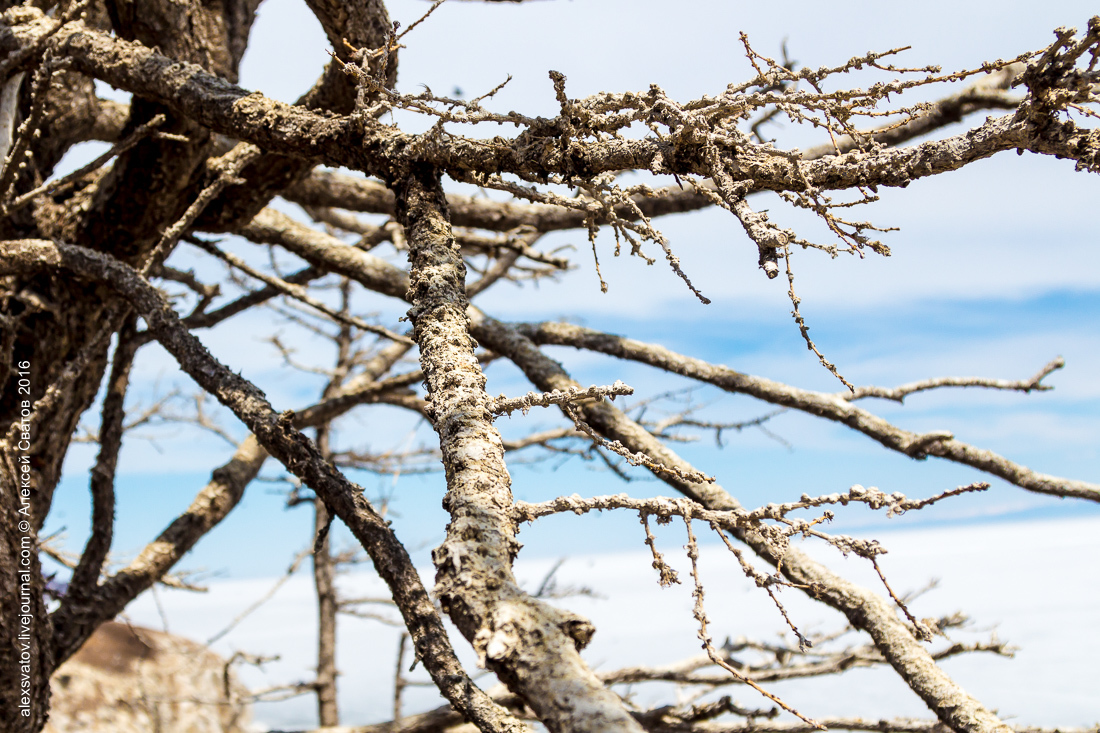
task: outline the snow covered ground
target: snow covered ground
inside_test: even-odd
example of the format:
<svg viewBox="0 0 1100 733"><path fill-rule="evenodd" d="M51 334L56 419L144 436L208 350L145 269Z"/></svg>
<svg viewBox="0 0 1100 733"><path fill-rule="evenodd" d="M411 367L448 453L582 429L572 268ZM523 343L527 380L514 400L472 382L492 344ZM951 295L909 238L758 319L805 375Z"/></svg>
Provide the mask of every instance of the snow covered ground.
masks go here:
<svg viewBox="0 0 1100 733"><path fill-rule="evenodd" d="M940 584L911 605L917 617L939 616L962 610L974 619L969 631L951 633L954 639L975 640L995 634L1019 648L1013 660L986 654L948 660L943 665L959 683L1010 722L1065 726L1093 725L1100 721L1100 631L1100 517L883 531L873 533L889 550L880 565L899 594L938 579ZM554 601L588 616L599 630L584 655L600 671L641 663L660 664L699 654L681 523L656 528L659 547L680 571L684 585L660 589L645 548L619 553L569 557L555 576L559 589L570 585L590 587L600 597L574 596ZM259 669L244 669L243 678L254 689L311 677L314 614L311 577L300 570L263 607L213 646L227 656L237 650L281 657ZM346 617L339 628L340 700L344 724L364 724L390 718L392 679L399 629L376 622ZM833 678L775 684L770 689L808 715L929 716L921 703L890 670L863 670ZM209 638L271 587L275 579L213 582L207 594L160 590L156 599L147 593L127 610L130 618L137 623L202 639ZM766 596L744 578L723 546L706 543L700 563L715 644L729 636L776 640L785 625ZM828 630L842 625L840 615L788 589L780 597L803 632ZM312 698L258 705L256 720L277 729L314 725ZM804 548L853 580L881 590L881 584L864 560L842 557L821 543L807 542ZM346 595L385 595L374 574L365 571L341 578ZM551 559L522 560L516 566L517 575L532 591L556 561ZM431 688L411 688L404 711L416 712L439 703ZM653 685L632 691L640 698L675 700L668 686ZM746 705L766 707L766 701L747 688L732 688L732 695ZM466 644L455 634L456 644L469 670L477 666ZM430 585L432 573L426 568L421 574Z"/></svg>

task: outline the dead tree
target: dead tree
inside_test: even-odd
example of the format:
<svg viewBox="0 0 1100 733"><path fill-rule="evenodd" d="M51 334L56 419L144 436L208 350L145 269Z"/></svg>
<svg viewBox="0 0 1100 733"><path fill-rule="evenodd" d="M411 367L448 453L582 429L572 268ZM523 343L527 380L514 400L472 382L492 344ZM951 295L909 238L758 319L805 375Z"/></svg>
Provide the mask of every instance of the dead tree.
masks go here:
<svg viewBox="0 0 1100 733"><path fill-rule="evenodd" d="M927 643L951 623L914 619L900 598L853 585L791 546L791 536L809 535L876 563L876 543L825 534L818 522L790 516L840 502L904 512L984 485L969 485L921 502L861 488L752 509L673 451L662 428L633 419L609 401L628 386L582 387L540 348L551 343L601 353L848 426L895 452L970 466L1027 491L1097 502L1100 485L1042 474L945 432L916 433L892 424L858 403L870 395L898 399L917 391L958 387L1035 391L1059 361L1027 381L939 378L894 389L852 386L810 339L793 286L792 254L803 251L888 255L872 224L847 218L850 206L872 202L879 187L900 187L1008 151L1068 159L1084 174L1100 172L1097 102L1100 17L1090 19L1083 33L1060 27L1051 46L957 72L893 67L893 51L865 54L836 67L800 68L761 56L741 37L755 74L699 100L675 101L658 87L571 98L564 75L550 72L560 112L551 118L493 110L490 92L469 101L396 87L403 34L379 0L306 0L328 35L334 59L295 106L234 84L259 0L145 2L31 0L4 8L0 37L4 165L0 177L0 360L3 490L0 500L0 577L6 590L0 622L0 728L38 732L49 714L49 677L100 626L167 574L201 537L228 515L270 456L316 497L319 529L333 517L348 527L388 586L420 662L451 707L412 721L427 728L467 720L483 731L523 731L530 716L554 731L703 730L716 716L744 716L759 731L769 711L741 710L726 699L679 709L633 710L611 687L617 680L665 677L694 683L704 665L724 671L726 681L763 689L770 678L844 670L853 664L889 664L927 706L934 720L895 722L890 730L1007 731L1008 727L935 664L946 652ZM866 641L822 656L807 657L808 642L778 652L780 669L741 665L710 640L698 573L696 617L707 656L678 668L598 676L580 655L595 629L588 621L522 589L512 573L518 524L556 511L636 511L644 521L683 521L694 568L697 526L714 530L764 592L787 584L840 611ZM637 256L657 248L672 271L705 304L656 222L664 214L725 208L758 250L762 278L788 277L795 318L806 344L847 389L837 394L800 389L624 337L561 323L508 323L471 305L470 299L500 281L540 278L571 263L537 247L541 234L566 229L609 230ZM250 431L227 464L215 468L191 505L127 565L110 568L116 463L124 429L128 376L137 350L155 340L184 373ZM339 415L382 402L425 415L439 438L429 457L446 476L447 536L434 553L437 575L432 596L379 508L339 470L329 427ZM272 301L318 315L314 327L378 339L365 359L340 361L321 400L305 407L272 406L258 387L209 355L201 332ZM595 452L613 466L641 466L669 486L679 498L571 497L536 505L513 502L505 451L529 447ZM92 478L93 529L57 605L48 605L38 539L78 423L105 382ZM751 202L764 191L822 218L833 240L818 243L777 225ZM372 320L319 286L344 277L357 294L406 302L412 327ZM562 411L561 429L506 444L492 423L499 414L544 407ZM490 696L458 661L435 600L509 692ZM778 115L821 128L823 146L790 150L760 139L759 124ZM512 362L538 391L519 398L489 396L482 365L495 358ZM210 236L229 233L305 263L296 273L235 256ZM109 154L69 176L53 172L69 148L92 139L114 144ZM222 261L228 275L218 284L172 266L185 247ZM864 89L827 91L841 75L859 68L881 71L888 80ZM899 94L938 83L962 86L936 102L897 106ZM379 120L391 110L413 111L434 121L418 135ZM447 192L448 179L512 195L508 202ZM316 223L309 226L268 207L276 195L307 209ZM774 724L777 731L820 725L860 730L860 720L814 721L800 710L801 724ZM128 106L96 98L94 79L133 94ZM941 128L980 110L993 114L952 136ZM623 182L626 171L670 178L668 187ZM401 267L370 251L387 242L405 257ZM645 525L662 583L674 579ZM482 139L466 127L497 122L501 135ZM333 666L323 664L318 687L331 694ZM366 223L355 212L389 216L384 224ZM335 722L336 707L322 702L323 723ZM411 347L420 369L400 366ZM232 282L254 282L232 298Z"/></svg>

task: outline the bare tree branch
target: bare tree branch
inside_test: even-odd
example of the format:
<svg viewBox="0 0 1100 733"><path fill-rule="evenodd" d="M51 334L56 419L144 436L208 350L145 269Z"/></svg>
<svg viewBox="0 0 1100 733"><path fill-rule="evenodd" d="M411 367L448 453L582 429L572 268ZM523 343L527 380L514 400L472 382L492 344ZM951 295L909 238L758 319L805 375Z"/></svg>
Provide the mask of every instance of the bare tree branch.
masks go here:
<svg viewBox="0 0 1100 733"><path fill-rule="evenodd" d="M1100 501L1100 487L1089 483L1041 474L992 452L955 440L952 434L945 432L918 434L898 428L862 408L849 404L852 399L870 396L903 396L915 391L946 386L971 386L1028 391L1037 389L1040 380L1057 367L1052 365L1027 382L1012 382L971 378L951 378L903 386L893 391L871 388L840 396L804 390L678 354L658 345L644 343L567 324L543 323L519 326L520 331L540 344L569 345L647 364L666 371L711 384L729 392L747 394L770 403L798 410L844 424L874 439L888 448L916 458L936 456L979 469L1033 492Z"/></svg>
<svg viewBox="0 0 1100 733"><path fill-rule="evenodd" d="M503 460L503 444L492 424L489 399L466 325L465 267L455 251L438 172L416 167L395 182L399 220L404 224L410 248L410 314L428 386L429 414L440 439L442 461L447 470L448 490L444 505L452 516L445 542L432 553L437 569L436 596L465 637L475 646L481 662L491 669L536 712L552 731L635 731L639 728L618 699L589 670L579 655L594 630L587 620L534 599L521 590L512 574L511 564L519 548L514 538L515 526L507 510L512 504L509 475Z"/></svg>
<svg viewBox="0 0 1100 733"><path fill-rule="evenodd" d="M697 438L682 429L739 430L793 408L847 426L912 459L938 456L1045 495L1100 500L1098 485L1042 474L939 430L905 431L855 402L869 397L897 401L943 387L1043 392L1061 357L1024 381L949 376L890 387L854 387L811 339L794 286L794 249L889 257L890 247L874 238L895 228L853 214L879 199L879 186L900 188L1012 150L1072 160L1077 170L1100 173L1100 15L1081 32L1062 26L1046 48L957 70L902 65L897 47L814 67L760 53L740 34L748 75L700 97L677 100L658 85L575 97L564 73L548 71L555 111L542 115L496 107L512 76L473 95L397 87L397 61L411 31L450 12L438 0L404 28L379 0L306 0L331 45L331 62L293 106L236 85L260 0L32 0L0 11L0 296L0 467L0 580L15 591L0 598L0 729L39 733L49 714L49 675L102 624L155 584L198 589L173 567L236 507L252 480L290 488L288 506L312 505L313 577L319 612L316 678L255 692L254 701L316 694L319 725L339 727L337 620L342 613L398 624L393 608L376 615L365 599L340 599L337 570L372 559L431 682L406 677L404 640L397 655L393 721L358 731L441 731L470 722L485 733L525 731L534 719L551 731L792 731L825 725L854 730L1002 733L1014 730L952 680L936 662L966 652L1012 653L994 637L971 645L946 638L966 617L917 618L878 562L885 548L873 539L826 533L836 505L862 504L891 516L989 487L978 482L918 500L857 485L836 494L789 496L752 510L668 447ZM542 286L573 266L560 249L539 252L534 244L548 232L575 228L588 237L601 287L599 229L610 228L615 249L655 265L654 247L701 304L711 303L660 228L659 217L714 206L736 219L766 278L778 277L783 258L794 318L807 347L850 391L836 394L801 389L618 336L566 324L504 324L469 303L502 283ZM518 523L557 512L637 511L660 584L680 583L649 525L680 517L685 525L698 635L706 654L668 666L594 674L579 655L595 630L586 619L548 605L555 568L532 596L514 578ZM133 560L110 573L116 478L125 430L143 424L142 437L158 441L168 424L212 432L234 445L235 454ZM889 664L939 721L833 718L816 722L764 688L765 683ZM567 345L655 367L664 380L681 378L766 401L779 409L746 423L706 419L691 392L645 396L625 413L610 402L631 390L623 384L583 389L540 348ZM713 530L748 579L769 596L797 642L713 641L696 530ZM538 446L534 460L581 458L629 482L641 465L683 497L563 496L536 503L514 502L504 451ZM277 414L259 387L214 359L189 329L217 327L221 339L247 319L278 352L275 366L325 384L309 405ZM401 475L441 471L450 523L435 553L436 595L430 597L390 523ZM100 442L91 480L92 522L82 555L71 552L61 534L43 537L72 441ZM174 388L127 418L123 410L136 352L152 340L165 349L201 390L178 412ZM881 594L853 585L795 548L794 538L822 541L869 562L883 586ZM845 614L849 627L804 635L775 592L788 585ZM440 613L445 612L512 693L481 691L456 658ZM501 415L557 404L566 426L530 426L504 442L493 424ZM488 396L484 369L498 359L518 368L537 391L515 398ZM826 241L811 241L751 197L770 192L778 205L814 217ZM451 707L404 717L404 688L436 685ZM678 701L648 708L610 684L672 683ZM96 138L113 147L73 174L54 173L73 146ZM826 144L798 150L766 137L785 123L813 129ZM755 710L714 694L729 683L752 686L776 705ZM238 235L262 247L244 259L194 235L200 231ZM365 314L379 295L411 305L406 317L385 323ZM389 476L371 502L341 469ZM304 207L321 232L268 206L279 195ZM171 261L181 240L196 243L219 263ZM329 530L336 516L364 548L334 549ZM132 96L129 105L96 98L103 83ZM983 109L997 112L958 131L948 127ZM102 394L98 429L80 422ZM230 412L250 431L244 440L224 423ZM269 454L286 470L259 477ZM798 725L777 718L781 707L803 719ZM448 179L476 194L446 193ZM226 699L239 700L225 667ZM287 252L309 265L293 272Z"/></svg>
<svg viewBox="0 0 1100 733"><path fill-rule="evenodd" d="M794 547L777 547L764 536L754 530L743 530L734 534L759 556L775 566L791 583L844 614L852 625L869 633L878 649L910 687L948 727L960 733L1004 731L1007 727L960 687L939 668L908 627L899 620L892 606L879 596L838 576ZM511 359L539 389L564 389L575 384L562 367L541 353L533 343L517 332L471 308L472 332L480 342ZM602 403L581 408L586 421L606 437L618 440L637 452L644 452L660 465L676 467L683 471L697 470L612 405ZM728 510L740 508L739 502L716 483L688 482L669 472L657 471L655 475L708 510Z"/></svg>
<svg viewBox="0 0 1100 733"><path fill-rule="evenodd" d="M441 691L455 707L489 730L523 730L522 726L480 691L462 670L434 608L406 552L389 527L356 487L319 456L314 445L291 425L290 421L277 415L255 387L214 360L200 343L183 328L178 319L155 290L122 264L80 248L46 242L27 242L1 244L6 258L0 269L3 274L46 266L62 266L117 288L144 317L153 333L193 379L227 406L251 429L259 443L313 489L348 526L374 560L377 570L390 588L414 640L418 653Z"/></svg>

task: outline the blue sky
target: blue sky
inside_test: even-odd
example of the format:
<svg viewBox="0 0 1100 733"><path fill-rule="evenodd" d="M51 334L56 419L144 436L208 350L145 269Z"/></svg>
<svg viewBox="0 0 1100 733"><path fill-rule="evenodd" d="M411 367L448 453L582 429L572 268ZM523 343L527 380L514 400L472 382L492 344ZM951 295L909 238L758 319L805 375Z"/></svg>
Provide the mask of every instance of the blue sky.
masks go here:
<svg viewBox="0 0 1100 733"><path fill-rule="evenodd" d="M1095 223L1100 177L1076 173L1066 161L1004 154L952 174L887 192L862 214L881 225L901 227L886 237L894 256L831 260L819 253L799 253L794 261L803 310L817 344L853 383L890 386L921 378L949 375L1025 378L1058 354L1068 366L1048 379L1055 391L1029 395L955 391L912 397L904 407L871 400L863 405L911 430L950 429L956 436L1047 473L1100 481L1100 343L1095 326L1100 310L1100 251ZM769 15L765 6L716 1L678 3L590 1L586 2L448 3L404 40L399 88L480 94L513 73L514 80L492 104L495 109L554 115L556 108L546 70L565 72L570 96L659 85L678 100L719 91L748 75L736 32L746 30L758 52L774 56L785 38L793 57L811 66L834 64L872 49L913 45L902 61L909 66L935 62L951 70L1043 46L1057 25L1083 26L1092 9L1086 2L1036 3L1008 12L995 4L923 3L919 12L885 3L791 3ZM554 234L545 245L574 244L579 267L554 284L519 290L504 285L478 302L501 320L570 319L807 388L833 391L842 388L807 351L790 316L784 278L769 282L756 268L755 250L729 213L706 211L659 221L688 274L714 304L701 306L666 267L611 255L612 237L600 238L601 262L610 291L600 294L585 237L575 232ZM805 416L787 413L768 424L790 448L755 430L729 435L722 451L706 438L681 452L749 505L847 489L854 482L921 497L982 478L975 471L941 461L916 462L891 453L865 437ZM150 441L130 439L124 449L119 485L118 558L136 551L185 506L232 450L217 438L169 428ZM272 484L253 484L242 503L182 564L240 577L278 573L307 540L311 520L303 510L287 512ZM266 0L242 72L241 85L289 102L309 87L328 58L323 34L301 2ZM312 402L319 382L286 377L273 350L256 339L270 318L261 314L240 318L201 337L221 360L258 382L279 410ZM1098 513L1094 505L1042 498L994 480L990 494L960 499L894 523L917 524ZM443 537L442 476L390 478L358 477L370 494L394 490L395 527L412 549L429 547ZM532 556L605 551L637 545L635 518L548 519L520 535ZM641 473L628 486L575 460L552 471L553 463L513 468L515 496L534 502L562 493L668 493ZM623 379L643 396L688 384L637 366L563 348L551 350L583 385ZM46 529L68 528L70 547L79 548L88 529L87 469L94 451L76 446ZM359 443L384 448L417 427L415 419L388 408L341 422L342 432ZM134 398L145 403L173 385L192 388L164 353L151 346L141 357ZM701 389L697 399L716 402L702 414L720 420L749 419L770 409L750 400ZM777 201L756 200L776 221L813 237L815 224ZM488 370L490 394L528 391L515 369L498 363ZM505 435L561 423L556 414L537 411L497 423ZM811 129L772 128L781 144L806 146L822 142ZM428 4L410 0L388 3L392 17L408 25ZM841 528L876 527L886 521L863 510L843 514ZM405 307L378 297L365 307L396 315ZM302 353L323 363L319 345L295 336ZM193 266L183 252L173 264ZM421 425L417 439L432 439Z"/></svg>

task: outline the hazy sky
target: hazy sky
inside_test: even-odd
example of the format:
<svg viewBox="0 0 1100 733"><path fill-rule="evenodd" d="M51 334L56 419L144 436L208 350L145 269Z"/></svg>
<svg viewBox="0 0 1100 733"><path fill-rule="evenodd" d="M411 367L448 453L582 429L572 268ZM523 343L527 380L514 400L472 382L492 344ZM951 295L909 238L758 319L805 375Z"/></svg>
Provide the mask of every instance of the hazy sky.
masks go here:
<svg viewBox="0 0 1100 733"><path fill-rule="evenodd" d="M1058 354L1069 366L1047 380L1056 391L1029 395L953 391L911 398L904 407L870 400L865 406L911 430L950 429L958 437L1046 472L1092 481L1100 480L1100 342L1094 325L1100 312L1100 259L1095 222L1100 178L1074 172L1071 162L1005 153L952 174L887 191L861 215L900 230L884 236L894 256L830 260L822 253L799 253L794 260L803 309L817 343L853 383L886 385L950 374L1024 379ZM809 66L833 65L868 51L911 45L898 63L963 68L1045 46L1057 25L1083 26L1094 8L1088 2L1004 3L925 2L916 6L880 2L784 3L779 13L763 3L580 0L513 4L451 1L407 37L400 59L399 89L477 95L514 76L490 107L550 116L557 111L547 70L566 73L569 95L644 89L655 82L680 101L718 91L750 74L737 35L745 30L757 51L776 57L785 39L792 57ZM661 261L651 268L635 258L612 258L609 234L598 243L609 292L601 295L584 235L573 231L546 237L545 245L575 244L578 268L556 283L523 290L502 286L478 303L502 320L571 319L800 386L831 391L842 388L806 349L791 318L784 278L769 282L756 267L756 251L731 215L717 209L659 221L690 278L715 303L703 307ZM708 438L681 451L749 505L862 484L923 496L982 478L977 472L940 461L913 462L839 426L789 413L768 424L786 445L756 431L728 435L720 452ZM152 441L128 439L119 475L119 553L134 551L187 504L232 449L216 438L170 429ZM242 504L184 563L249 575L277 572L305 540L308 516L283 510L280 496L263 484L251 487ZM290 102L311 85L328 59L325 36L302 2L269 0L262 5L242 71L241 85ZM263 386L278 410L311 402L318 382L287 378L273 349L257 340L269 317L255 313L200 336L219 358ZM357 476L370 492L394 490L397 527L413 549L432 545L443 537L442 476L380 480ZM995 481L990 495L959 500L904 522L955 521L1097 511L1093 506L1045 499ZM627 485L575 462L553 472L554 463L513 469L516 498L536 500L562 493L667 493L666 487L642 480ZM530 554L554 554L567 525L571 551L615 549L636 542L635 519L590 518L524 530ZM645 396L686 384L638 366L558 348L550 351L584 384L624 380ZM68 527L74 547L87 530L87 473L93 447L76 446L48 528ZM393 447L394 435L429 441L433 435L401 412L376 410L341 423L345 434L378 448ZM152 346L142 353L135 397L146 401L174 385L192 389L165 353ZM698 398L717 401L703 414L727 422L767 413L768 406L703 390ZM775 222L818 237L821 229L779 201L760 199ZM491 394L527 392L515 369L499 363L488 370ZM498 422L506 435L557 423L557 415L538 411ZM769 129L783 147L822 143L815 131L787 125ZM421 0L388 3L392 17L407 26L429 6ZM369 309L397 316L405 306L379 297L363 301ZM847 527L884 521L859 511L846 519ZM194 256L182 251L175 263L194 266ZM414 128L428 123L405 116L401 124ZM948 92L919 90L914 100ZM858 86L874 76L837 81Z"/></svg>
<svg viewBox="0 0 1100 733"><path fill-rule="evenodd" d="M1065 563L1066 557L1095 557L1100 550L1100 517L1021 523L1004 522L962 531L940 528L878 534L889 553L880 561L894 588L903 593L923 587L934 577L940 584L911 604L918 618L965 612L972 623L950 633L952 642L974 643L995 636L1016 648L1015 658L973 653L944 661L943 666L955 681L1012 725L1087 726L1096 724L1095 660L1100 651L1100 635L1091 632L1100 595L1100 565ZM557 572L558 588L587 587L597 594L557 599L554 603L589 618L598 629L584 657L599 672L640 664L668 664L699 654L681 523L655 528L658 544L686 584L660 588L647 549L570 557ZM280 656L260 669L242 668L244 682L254 690L309 679L315 656L310 628L316 623L312 579L303 573L282 586L271 600L213 647L226 658L236 651ZM838 677L772 683L766 687L809 716L844 715L876 719L903 716L929 718L927 709L890 668L853 669ZM375 621L343 617L339 629L340 703L344 724L359 725L387 720L391 709L392 675L399 630ZM700 564L712 634L719 645L728 637L778 642L785 624L766 594L742 576L725 547L705 549ZM127 610L134 623L168 630L200 640L211 638L272 587L271 578L214 583L207 595L161 589L160 608L147 593ZM787 588L779 596L802 633L826 633L845 625L840 614ZM255 706L255 719L278 729L306 728L315 722L315 700L302 697L285 702ZM868 588L882 587L867 563L854 557L843 559L820 543L805 542L805 549ZM536 588L554 561L520 558L515 573L528 590ZM385 591L375 575L359 571L341 582L350 595L379 595ZM668 684L631 685L629 691L640 703L671 703L675 694ZM433 688L414 687L407 691L405 713L418 712L441 703ZM753 691L736 686L723 691L745 706L771 706ZM465 643L457 642L458 653L468 670L476 670L476 657ZM411 677L422 681L426 676L419 667ZM478 682L489 688L491 677ZM949 642L938 638L936 649Z"/></svg>

